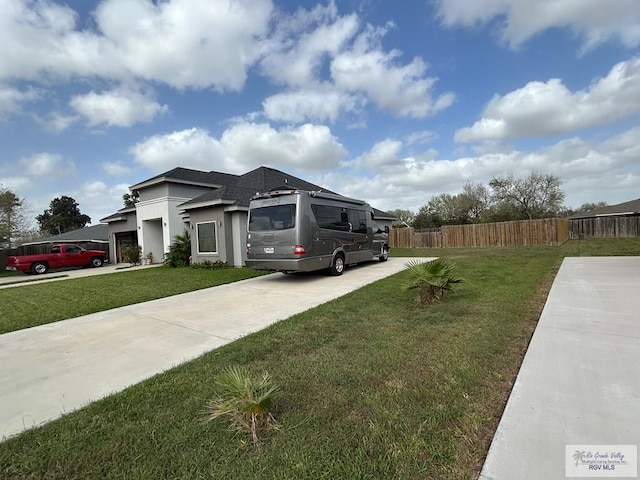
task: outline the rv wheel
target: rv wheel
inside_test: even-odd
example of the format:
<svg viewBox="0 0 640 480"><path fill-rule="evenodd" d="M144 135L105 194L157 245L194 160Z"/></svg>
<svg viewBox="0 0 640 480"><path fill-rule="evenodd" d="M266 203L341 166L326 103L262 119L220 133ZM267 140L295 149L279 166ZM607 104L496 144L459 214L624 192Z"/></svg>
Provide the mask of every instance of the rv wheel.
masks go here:
<svg viewBox="0 0 640 480"><path fill-rule="evenodd" d="M340 253L335 256L332 266L329 269L330 274L333 276L339 276L343 273L345 266L344 260L344 256Z"/></svg>

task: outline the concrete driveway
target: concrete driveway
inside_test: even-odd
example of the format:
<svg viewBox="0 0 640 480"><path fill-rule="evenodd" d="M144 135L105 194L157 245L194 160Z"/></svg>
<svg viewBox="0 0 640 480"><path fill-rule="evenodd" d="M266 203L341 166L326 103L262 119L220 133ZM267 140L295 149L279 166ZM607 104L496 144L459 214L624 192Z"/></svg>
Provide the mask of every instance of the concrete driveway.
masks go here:
<svg viewBox="0 0 640 480"><path fill-rule="evenodd" d="M368 284L401 271L409 258L390 258L386 263L374 262L346 269L342 276L274 274L116 309L0 335L0 439L41 424L163 371L293 315L334 299Z"/></svg>

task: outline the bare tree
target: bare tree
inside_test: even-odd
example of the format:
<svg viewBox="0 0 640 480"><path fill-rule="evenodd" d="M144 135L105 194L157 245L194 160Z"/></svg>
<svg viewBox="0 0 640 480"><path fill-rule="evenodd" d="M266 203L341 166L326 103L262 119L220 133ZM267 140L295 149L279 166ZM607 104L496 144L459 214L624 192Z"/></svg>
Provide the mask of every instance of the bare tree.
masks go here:
<svg viewBox="0 0 640 480"><path fill-rule="evenodd" d="M511 207L521 219L529 219L551 217L557 215L561 210L565 195L561 188L562 182L557 176L532 172L526 179L517 179L510 175L506 177L494 177L489 184L493 191L493 197L496 202L506 207Z"/></svg>
<svg viewBox="0 0 640 480"><path fill-rule="evenodd" d="M472 223L480 223L483 214L491 205L491 196L489 190L484 184L468 182L464 185L462 193L458 196L460 204L462 210L466 211L466 215Z"/></svg>
<svg viewBox="0 0 640 480"><path fill-rule="evenodd" d="M0 186L0 248L12 248L24 237L32 234L32 229L27 216L28 205L25 199L18 197L15 193L10 190Z"/></svg>

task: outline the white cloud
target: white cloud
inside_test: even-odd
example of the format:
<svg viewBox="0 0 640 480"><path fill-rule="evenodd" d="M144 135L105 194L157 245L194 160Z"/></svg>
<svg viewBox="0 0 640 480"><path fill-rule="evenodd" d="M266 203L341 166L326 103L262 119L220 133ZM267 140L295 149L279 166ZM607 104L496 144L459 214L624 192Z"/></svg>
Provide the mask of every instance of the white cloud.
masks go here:
<svg viewBox="0 0 640 480"><path fill-rule="evenodd" d="M640 157L640 126L599 142L575 138L561 141L551 146L528 152L514 150L504 151L503 146L499 152L439 160L432 150L419 155L403 157L398 152L398 145L393 141L379 142L372 150L362 157L373 156L374 152L389 152L378 157L393 167L381 169L375 160L370 163L360 162L361 170L337 171L323 175L317 181L333 190L352 197L365 199L378 208L386 209L405 208L416 210L433 196L442 193L459 193L467 181L486 184L495 176L511 172L515 175L524 177L534 170L559 176L567 196L566 205L576 207L586 202L606 201L616 203L637 198L640 170L636 160Z"/></svg>
<svg viewBox="0 0 640 480"><path fill-rule="evenodd" d="M116 211L124 206L122 197L125 193L129 193L128 186L123 184L112 185L108 185L104 182L99 180L90 180L85 182L77 189L72 191L68 194L77 201L80 206L82 212L90 217L92 225L98 224L100 219L112 214Z"/></svg>
<svg viewBox="0 0 640 480"><path fill-rule="evenodd" d="M481 119L471 126L460 129L455 135L455 140L459 142L471 142L487 140L501 140L509 138L557 135L590 127L614 122L632 114L640 112L640 58L636 57L627 61L619 63L612 68L608 75L592 84L589 88L573 93L567 89L560 79L552 79L546 82L531 82L519 89L502 96L496 95L485 108Z"/></svg>
<svg viewBox="0 0 640 480"><path fill-rule="evenodd" d="M34 118L36 122L43 126L44 129L52 133L59 134L81 119L80 115L66 115L60 112L52 112L46 117L42 117L34 114Z"/></svg>
<svg viewBox="0 0 640 480"><path fill-rule="evenodd" d="M7 176L5 177L0 177L0 186L7 189L11 190L19 196L23 196L22 192L26 190L32 186L32 182L30 178L25 176Z"/></svg>
<svg viewBox="0 0 640 480"><path fill-rule="evenodd" d="M356 33L358 28L358 17L354 14L336 18L334 5L331 12L331 5L322 11L317 8L311 12L301 11L296 13L295 29L309 29L312 23L323 22L310 32L293 31L285 26L291 21L287 18L280 18L279 25L284 25L287 36L279 39L280 43L275 51L269 53L261 62L263 73L276 82L287 85L300 86L308 85L319 77L323 58L335 56ZM303 22L302 18L303 14L307 17ZM300 36L296 41L292 41L296 36Z"/></svg>
<svg viewBox="0 0 640 480"><path fill-rule="evenodd" d="M403 146L401 141L390 139L386 139L375 144L369 151L357 158L352 163L356 166L374 171L379 167L394 165L398 163L400 154L402 150Z"/></svg>
<svg viewBox="0 0 640 480"><path fill-rule="evenodd" d="M75 170L75 164L71 161L65 158L63 155L46 152L42 152L21 158L19 162L20 167L27 175L35 177L46 177L46 178L66 176Z"/></svg>
<svg viewBox="0 0 640 480"><path fill-rule="evenodd" d="M209 135L205 129L192 128L163 135L155 135L133 146L130 150L137 162L157 172L170 169L179 166L209 171L221 168L219 163L224 162L224 153L219 141Z"/></svg>
<svg viewBox="0 0 640 480"><path fill-rule="evenodd" d="M20 112L23 103L35 101L41 97L41 92L33 88L21 89L16 88L0 83L0 120L7 114Z"/></svg>
<svg viewBox="0 0 640 480"><path fill-rule="evenodd" d="M262 165L266 165L278 168L293 168L299 170L310 171L336 167L346 154L346 150L331 133L328 127L319 125L305 124L295 128L285 128L276 130L267 124L246 123L236 125L223 133L221 141L229 160L245 171Z"/></svg>
<svg viewBox="0 0 640 480"><path fill-rule="evenodd" d="M557 27L569 27L582 41L582 50L586 51L612 38L619 40L624 45L631 48L640 45L640 11L637 0L613 0L609 1L595 0L539 0L533 1L511 0L476 0L472 2L465 0L435 0L438 14L443 24L449 27L458 25L469 27L490 22L496 19L500 24L500 33L502 41L513 47L517 47L535 35L547 29Z"/></svg>
<svg viewBox="0 0 640 480"><path fill-rule="evenodd" d="M0 78L40 79L43 74L64 77L88 77L95 76L114 79L136 78L162 82L178 88L201 88L212 87L219 90L239 90L245 83L248 68L262 55L261 37L266 33L272 10L271 0L171 0L155 3L145 0L106 0L100 3L94 13L95 29L77 29L78 15L70 8L47 0L18 2L10 0L1 0L2 13L0 17L0 42L13 48L0 49Z"/></svg>
<svg viewBox="0 0 640 480"><path fill-rule="evenodd" d="M130 167L119 162L105 162L101 164L101 168L109 175L116 176L121 176L127 174L131 172L131 168Z"/></svg>
<svg viewBox="0 0 640 480"><path fill-rule="evenodd" d="M331 61L331 75L337 87L350 92L362 92L367 94L379 108L390 111L400 116L419 118L430 116L450 106L455 99L454 93L445 93L436 98L432 98L432 91L437 78L424 76L427 66L421 58L417 57L407 64L401 65L398 60L401 55L399 50L384 51L377 45L387 29L374 29L370 27L357 37L351 49L340 53Z"/></svg>
<svg viewBox="0 0 640 480"><path fill-rule="evenodd" d="M261 62L262 72L273 81L291 87L290 91L275 95L267 99L264 106L267 117L272 119L298 122L309 120L333 119L339 111L358 112L370 100L379 108L400 116L422 118L432 115L450 106L456 97L451 93L446 93L434 98L433 92L437 78L424 76L428 65L418 56L408 63L402 63L400 50L385 51L381 45L382 39L394 25L390 23L378 28L367 25L359 35L360 21L357 15L338 16L333 1L325 7L319 6L312 10L298 10L292 17L279 17L272 49ZM325 65L331 74L327 79ZM325 105L319 104L323 99L329 102Z"/></svg>
<svg viewBox="0 0 640 480"><path fill-rule="evenodd" d="M262 165L267 165L278 168L294 168L298 170L316 170L338 166L340 162L346 154L344 147L334 138L328 127L307 124L294 128L285 128L277 130L266 124L248 123L239 123L226 130L219 139L212 137L206 130L195 128L151 137L135 145L130 150L136 161L155 171L167 170L179 166L207 170L217 170L236 173L242 173Z"/></svg>
<svg viewBox="0 0 640 480"><path fill-rule="evenodd" d="M419 131L411 133L412 134L407 135L405 139L408 145L429 143L437 138L439 136L434 132L425 130L423 131Z"/></svg>
<svg viewBox="0 0 640 480"><path fill-rule="evenodd" d="M320 87L303 89L281 93L268 97L263 103L264 112L267 118L277 121L300 123L306 121L322 122L327 121L334 122L344 113L357 111L364 105L365 99L360 96L346 93L333 88L324 88Z"/></svg>
<svg viewBox="0 0 640 480"><path fill-rule="evenodd" d="M128 127L138 123L150 122L157 116L168 112L168 106L157 103L154 99L153 91L137 91L123 87L100 93L91 92L87 94L72 97L69 103L74 110L88 120L89 127L103 125L109 126Z"/></svg>

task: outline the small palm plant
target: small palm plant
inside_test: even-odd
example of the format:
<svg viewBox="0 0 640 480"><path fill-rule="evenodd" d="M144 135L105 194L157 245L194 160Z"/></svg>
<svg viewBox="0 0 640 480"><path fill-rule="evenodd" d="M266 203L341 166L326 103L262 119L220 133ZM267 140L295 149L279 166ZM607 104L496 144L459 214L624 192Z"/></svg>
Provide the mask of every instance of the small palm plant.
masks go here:
<svg viewBox="0 0 640 480"><path fill-rule="evenodd" d="M438 303L443 299L447 291L453 290L455 284L463 282L462 278L457 277L452 273L456 265L445 259L438 258L427 262L416 260L411 260L405 264L405 268L409 271L409 277L404 286L406 290L417 289L418 293L416 297L416 302L422 304L426 302L431 303Z"/></svg>
<svg viewBox="0 0 640 480"><path fill-rule="evenodd" d="M173 241L169 248L169 252L166 255L165 260L165 264L171 267L179 267L188 266L191 255L191 239L189 231L185 229L183 233L175 236Z"/></svg>
<svg viewBox="0 0 640 480"><path fill-rule="evenodd" d="M208 403L206 420L211 421L221 417L228 417L230 421L230 429L240 433L251 433L255 445L259 444L258 431L263 430L276 429L280 426L271 413L272 406L280 393L279 387L273 383L267 372L259 376L252 376L245 367L231 366L226 369L216 377L215 383L223 389L223 395L219 398Z"/></svg>

